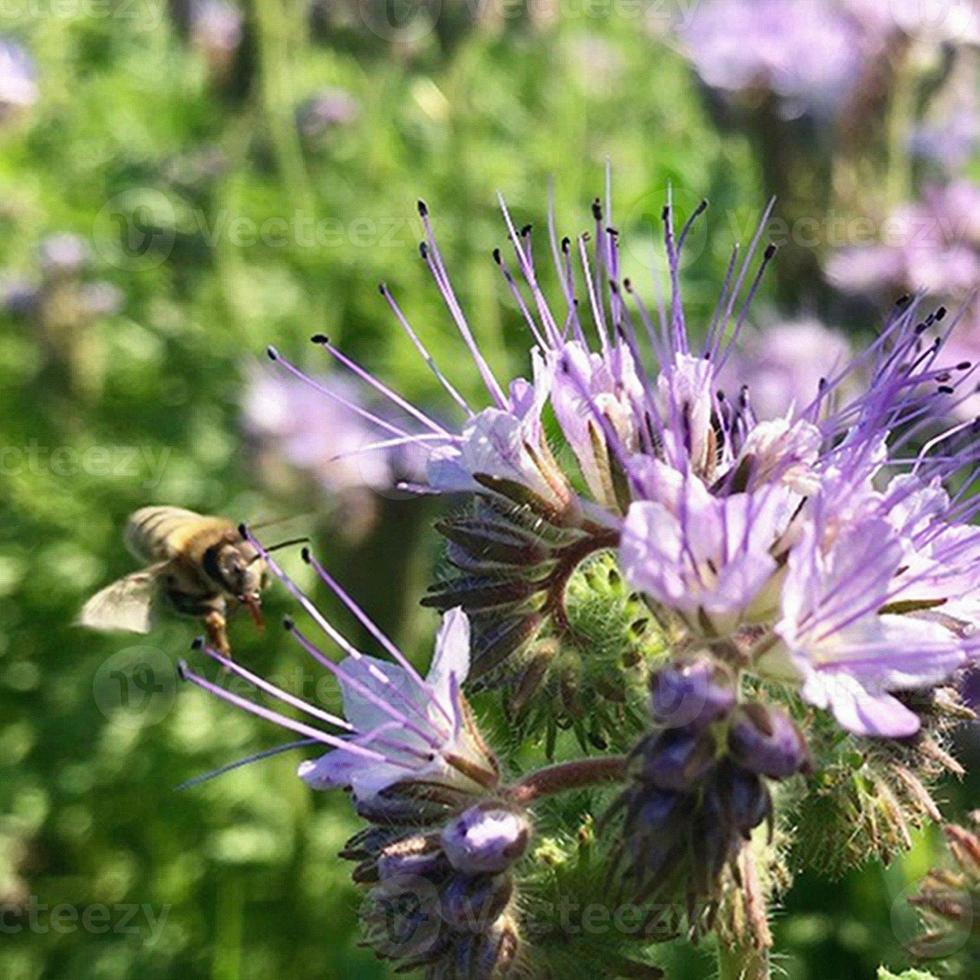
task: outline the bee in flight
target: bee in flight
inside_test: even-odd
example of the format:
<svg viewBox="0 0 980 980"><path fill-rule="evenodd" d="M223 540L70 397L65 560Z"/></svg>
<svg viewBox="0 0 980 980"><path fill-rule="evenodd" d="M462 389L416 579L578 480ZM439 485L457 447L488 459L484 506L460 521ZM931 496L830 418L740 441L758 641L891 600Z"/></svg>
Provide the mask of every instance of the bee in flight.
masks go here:
<svg viewBox="0 0 980 980"><path fill-rule="evenodd" d="M247 608L257 626L262 629L261 593L267 582L267 567L258 549L243 536L237 525L227 518L203 515L174 506L150 506L139 509L128 518L124 539L129 551L148 566L104 587L85 603L78 620L80 625L99 630L124 630L144 634L150 632L161 599L177 613L203 620L210 644L223 655L230 655L226 626L228 617L241 606Z"/></svg>

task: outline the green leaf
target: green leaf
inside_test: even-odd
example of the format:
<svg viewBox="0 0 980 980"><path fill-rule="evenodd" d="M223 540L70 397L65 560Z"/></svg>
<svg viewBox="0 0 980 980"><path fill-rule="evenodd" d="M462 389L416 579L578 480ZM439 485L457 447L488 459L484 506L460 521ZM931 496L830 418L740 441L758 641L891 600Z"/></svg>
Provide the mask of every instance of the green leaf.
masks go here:
<svg viewBox="0 0 980 980"><path fill-rule="evenodd" d="M932 973L916 969L911 969L899 974L894 973L883 966L878 969L877 980L938 980Z"/></svg>

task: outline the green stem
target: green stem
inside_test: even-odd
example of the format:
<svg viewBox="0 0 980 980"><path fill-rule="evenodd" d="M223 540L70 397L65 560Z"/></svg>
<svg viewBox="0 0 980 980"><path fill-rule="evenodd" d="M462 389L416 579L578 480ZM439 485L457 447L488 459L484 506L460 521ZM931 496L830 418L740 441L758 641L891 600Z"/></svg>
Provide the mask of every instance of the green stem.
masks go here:
<svg viewBox="0 0 980 980"><path fill-rule="evenodd" d="M763 855L753 853L753 844L747 844L742 850L738 860L740 880L737 885L733 882L724 899L720 916L722 925L717 934L717 961L720 980L770 980L770 954L772 939L767 916L767 897L757 870L757 859L765 860L767 845L762 847ZM757 836L754 843L758 848L761 842Z"/></svg>

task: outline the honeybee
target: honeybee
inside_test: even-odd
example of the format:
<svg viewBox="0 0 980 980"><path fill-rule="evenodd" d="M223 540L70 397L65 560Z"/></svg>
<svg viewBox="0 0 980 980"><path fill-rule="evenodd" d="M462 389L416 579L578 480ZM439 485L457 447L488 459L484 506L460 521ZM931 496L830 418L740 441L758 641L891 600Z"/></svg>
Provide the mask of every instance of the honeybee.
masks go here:
<svg viewBox="0 0 980 980"><path fill-rule="evenodd" d="M174 506L147 506L136 511L128 518L124 538L128 550L148 566L108 585L86 601L78 620L80 625L99 630L124 630L144 634L153 627L160 598L177 613L202 620L211 646L226 656L231 654L226 630L227 618L241 606L247 608L257 626L262 629L261 593L267 582L268 568L257 548L242 536L238 526L227 518L203 515Z"/></svg>

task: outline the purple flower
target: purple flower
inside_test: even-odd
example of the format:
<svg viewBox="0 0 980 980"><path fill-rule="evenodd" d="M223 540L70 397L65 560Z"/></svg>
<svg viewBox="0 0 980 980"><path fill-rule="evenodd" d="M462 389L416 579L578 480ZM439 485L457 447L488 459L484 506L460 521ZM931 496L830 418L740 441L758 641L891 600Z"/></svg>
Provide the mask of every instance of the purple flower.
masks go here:
<svg viewBox="0 0 980 980"><path fill-rule="evenodd" d="M61 233L48 236L42 241L38 249L38 257L42 273L46 278L71 277L79 275L89 263L91 256L88 245L80 236L70 233Z"/></svg>
<svg viewBox="0 0 980 980"><path fill-rule="evenodd" d="M525 813L492 801L475 805L462 813L443 828L440 839L443 850L452 866L457 870L467 873L498 873L507 869L525 852L530 836L530 825Z"/></svg>
<svg viewBox="0 0 980 980"><path fill-rule="evenodd" d="M232 3L227 0L192 0L190 11L190 34L192 43L202 51L213 66L219 68L225 67L243 39L243 19L241 11Z"/></svg>
<svg viewBox="0 0 980 980"><path fill-rule="evenodd" d="M483 761L468 743L469 736L460 699L462 684L469 670L469 625L465 614L457 610L447 613L437 637L432 664L423 683L411 669L363 655L352 656L342 661L337 672L343 700L344 715L354 734L347 745L299 766L299 776L314 789L350 787L357 803L370 805L387 789L400 782L417 782L473 790L473 781L452 760L476 757L475 770ZM376 751L368 755L350 752L350 744Z"/></svg>
<svg viewBox="0 0 980 980"><path fill-rule="evenodd" d="M703 728L729 715L736 703L734 681L728 670L708 657L704 656L697 659L679 662L656 671L651 680L651 713L655 723L666 728L681 727Z"/></svg>
<svg viewBox="0 0 980 980"><path fill-rule="evenodd" d="M741 385L748 385L754 410L763 419L784 416L793 409L811 401L818 393L821 379L834 376L852 360L851 344L844 334L831 330L815 319L802 319L773 324L747 334L739 349L735 351L720 374L719 380L724 390L738 390Z"/></svg>
<svg viewBox="0 0 980 980"><path fill-rule="evenodd" d="M34 63L22 47L10 39L0 38L0 123L16 113L31 108L37 101L39 96Z"/></svg>
<svg viewBox="0 0 980 980"><path fill-rule="evenodd" d="M788 118L810 111L825 115L838 109L856 87L868 59L875 50L872 37L844 8L827 0L705 0L697 8L682 34L687 51L705 84L732 93L770 92L780 100L780 109Z"/></svg>
<svg viewBox="0 0 980 980"><path fill-rule="evenodd" d="M955 298L967 295L980 279L980 190L971 181L961 180L942 187L930 187L924 194L921 202L902 206L894 211L883 224L882 244L849 247L836 252L827 262L827 275L834 284L847 291L876 293L895 288L925 291Z"/></svg>
<svg viewBox="0 0 980 980"><path fill-rule="evenodd" d="M486 487L480 476L521 486L560 512L569 505L573 494L564 477L550 458L541 423L541 412L550 392L550 371L538 361L535 367L535 379L532 385L518 378L513 384L502 408L486 408L465 425L459 439L450 439L430 455L427 478L433 490L440 492L478 492Z"/></svg>
<svg viewBox="0 0 980 980"><path fill-rule="evenodd" d="M393 488L401 477L415 477L424 465L424 455L412 445L394 443L378 434L382 419L366 409L361 393L349 379L337 375L313 378L314 386L289 374L275 373L256 367L249 375L243 406L243 425L265 453L312 475L328 493L337 493L360 488L383 491Z"/></svg>
<svg viewBox="0 0 980 980"><path fill-rule="evenodd" d="M728 734L728 752L733 761L748 770L775 779L784 779L806 768L808 764L808 750L802 735L790 718L779 709L768 708L756 702L739 706L733 717Z"/></svg>
<svg viewBox="0 0 980 980"><path fill-rule="evenodd" d="M889 692L926 686L943 680L966 662L968 641L942 621L925 615L901 614L902 602L921 603L929 610L928 591L917 592L917 576L904 574L902 540L893 527L871 509L867 516L835 529L830 515L822 515L804 530L801 542L791 551L782 597L782 616L775 628L789 656L785 663L779 650L766 653L759 667L779 677L783 665L798 672L803 698L818 707L829 708L843 727L860 734L902 737L916 732L920 719Z"/></svg>
<svg viewBox="0 0 980 980"><path fill-rule="evenodd" d="M564 360L556 359L552 389L550 395L552 407L564 435L576 456L583 476L594 499L613 511L618 508L608 453L602 431L593 417L592 405L600 411L628 451L634 452L639 448L634 407L643 397L643 386L628 348L618 347L610 350L608 359L598 352L591 352L580 342L570 341L560 353Z"/></svg>
<svg viewBox="0 0 980 980"><path fill-rule="evenodd" d="M764 617L776 596L768 597L766 588L779 568L773 551L786 531L798 502L791 491L776 484L759 493L735 493L719 498L695 474L683 475L659 463L661 489L658 500L633 503L624 522L620 554L623 569L631 582L658 602L682 615L691 629L722 635L732 632L743 619Z"/></svg>
<svg viewBox="0 0 980 980"><path fill-rule="evenodd" d="M455 609L444 615L428 674L424 679L308 551L303 555L393 659L385 660L365 655L350 644L322 615L254 538L249 537L268 564L328 638L348 654L338 665L289 620L287 630L302 649L336 678L342 695L344 714L338 717L273 685L208 646L197 644L215 661L265 695L282 702L310 718L311 722L301 721L226 690L182 665L182 677L236 706L303 736L301 744L328 746L327 754L300 764L297 774L314 789L349 788L361 814L380 821L435 818L496 786L499 776L496 762L476 730L461 691L470 666L470 627L464 612ZM425 787L424 799L412 793L415 786Z"/></svg>
<svg viewBox="0 0 980 980"><path fill-rule="evenodd" d="M954 106L945 116L937 120L925 123L914 130L909 139L909 146L912 153L919 157L934 161L949 174L957 174L974 158L980 145L980 119L971 88L970 104Z"/></svg>
<svg viewBox="0 0 980 980"><path fill-rule="evenodd" d="M360 111L359 102L349 93L339 88L326 88L303 102L298 108L296 114L297 126L302 136L308 139L316 139L332 129L349 124L356 119Z"/></svg>
<svg viewBox="0 0 980 980"><path fill-rule="evenodd" d="M550 222L549 235L560 284L559 304L551 304L539 286L530 226L518 231L503 209L517 273L499 251L494 257L532 339L531 378L501 384L482 352L449 281L425 206L419 206L426 238L420 252L487 389L487 406L471 406L437 365L385 288L381 294L464 419L457 427L435 421L328 343L323 345L347 370L411 417L393 436L416 445L428 457L425 491L467 493L474 507L443 525L456 575L435 586L425 602L445 611L459 605L473 617L475 676L523 689L529 670L536 684L551 670L548 643L573 629L565 607L569 577L593 552L614 548L629 586L643 593L666 628L687 641L726 649L745 670L792 684L810 703L830 709L847 729L868 734L908 734L919 722L891 692L935 685L976 654L977 603L961 597L975 592L980 560L969 525L980 506L967 487L945 497L940 488L963 481L977 463L976 427L970 422L950 426L949 415L972 399L977 370L969 360L949 362L963 318L920 314L918 301L902 298L865 351L852 356L843 342L821 344L822 330L806 324L789 329L768 352L765 332L745 345L759 360L748 359L738 348L753 297L775 249L769 246L752 274L768 211L741 261L736 251L703 340L688 335L680 287L681 253L700 206L678 232L669 205L663 215L671 295L653 317L620 270L619 237L607 208L595 201L591 234L559 241ZM759 411L749 381L767 376L766 353L794 389L774 410ZM946 189L933 209L960 207L957 237L976 235L966 220L973 192ZM781 368L795 335L821 351L823 364ZM913 533L903 523L921 485L932 503ZM542 657L521 657L533 643ZM545 439L545 417L555 422Z"/></svg>

